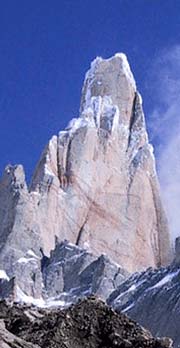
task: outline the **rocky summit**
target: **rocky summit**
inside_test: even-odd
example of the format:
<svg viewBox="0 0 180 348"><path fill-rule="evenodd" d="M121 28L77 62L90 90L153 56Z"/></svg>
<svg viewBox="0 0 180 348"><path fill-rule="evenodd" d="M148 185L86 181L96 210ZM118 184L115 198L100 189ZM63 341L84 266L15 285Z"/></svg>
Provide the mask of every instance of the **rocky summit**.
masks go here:
<svg viewBox="0 0 180 348"><path fill-rule="evenodd" d="M55 310L50 312L43 310L32 309L25 307L14 306L13 308L9 306L4 302L0 302L0 340L1 348L36 348L40 347L47 348L100 348L114 348L118 347L127 348L148 348L168 348L172 347L172 342L169 338L157 339L153 338L150 333L122 314L118 314L102 302L93 297L90 297L63 311Z"/></svg>
<svg viewBox="0 0 180 348"><path fill-rule="evenodd" d="M118 54L108 59L97 58L93 61L89 70L86 74L82 92L79 117L72 120L64 131L60 131L58 136L53 136L45 148L35 170L30 186L27 187L23 167L19 165L6 167L0 183L0 266L10 278L15 275L17 262L30 249L40 258L40 247L47 256L54 247L56 237L60 240L67 240L86 249L96 255L107 254L115 262L130 272L142 270L149 266L158 266L167 264L170 257L170 241L167 220L161 202L153 152L152 147L148 141L141 97L137 89L135 81L126 58L125 54Z"/></svg>

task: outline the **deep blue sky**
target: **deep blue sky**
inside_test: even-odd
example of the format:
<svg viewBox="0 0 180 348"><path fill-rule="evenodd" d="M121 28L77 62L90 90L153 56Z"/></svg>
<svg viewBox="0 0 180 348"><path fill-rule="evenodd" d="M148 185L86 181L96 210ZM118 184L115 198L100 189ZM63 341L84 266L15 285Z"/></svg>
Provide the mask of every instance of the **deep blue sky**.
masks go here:
<svg viewBox="0 0 180 348"><path fill-rule="evenodd" d="M154 98L152 89L149 85L148 74L149 68L159 52L180 42L180 0L63 0L9 1L1 1L0 8L0 173L2 173L4 166L9 163L22 163L29 178L44 146L52 135L65 127L70 119L78 115L80 96L84 75L89 66L91 60L98 55L107 58L117 52L121 51L126 53L136 79L139 89L143 96L147 120L153 108Z"/></svg>

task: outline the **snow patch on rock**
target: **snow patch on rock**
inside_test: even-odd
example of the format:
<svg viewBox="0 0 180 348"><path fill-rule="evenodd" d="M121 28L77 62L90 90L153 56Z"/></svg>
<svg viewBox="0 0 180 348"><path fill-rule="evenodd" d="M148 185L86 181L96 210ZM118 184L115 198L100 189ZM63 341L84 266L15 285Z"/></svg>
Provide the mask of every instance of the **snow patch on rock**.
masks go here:
<svg viewBox="0 0 180 348"><path fill-rule="evenodd" d="M9 278L7 274L4 270L0 270L0 279L3 279L9 281Z"/></svg>
<svg viewBox="0 0 180 348"><path fill-rule="evenodd" d="M91 118L83 118L79 117L81 118L73 118L69 123L66 129L68 132L71 137L78 129L88 126L89 127L94 127L95 125Z"/></svg>
<svg viewBox="0 0 180 348"><path fill-rule="evenodd" d="M36 255L33 251L34 250L29 249L31 250L26 251L28 252L26 253L34 258L40 259L39 256Z"/></svg>
<svg viewBox="0 0 180 348"><path fill-rule="evenodd" d="M18 259L17 262L18 263L27 263L32 261L36 261L36 259L34 258L30 258L22 257Z"/></svg>
<svg viewBox="0 0 180 348"><path fill-rule="evenodd" d="M174 272L168 274L164 277L157 283L152 287L148 290L152 289L155 289L161 287L166 284L171 282L171 280L179 273L179 269L178 271Z"/></svg>

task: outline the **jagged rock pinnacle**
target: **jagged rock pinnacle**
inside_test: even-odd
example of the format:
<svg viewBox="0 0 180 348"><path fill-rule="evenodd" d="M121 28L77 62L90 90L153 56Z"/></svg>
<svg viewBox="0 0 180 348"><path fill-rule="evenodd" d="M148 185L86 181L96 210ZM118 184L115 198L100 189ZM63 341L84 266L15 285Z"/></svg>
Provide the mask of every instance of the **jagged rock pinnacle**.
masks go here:
<svg viewBox="0 0 180 348"><path fill-rule="evenodd" d="M1 244L0 263L5 271L9 271L12 260L14 265L22 251L18 241L25 237L26 242L23 246L23 252L33 248L38 253L40 246L47 255L54 246L56 235L60 241L66 239L89 250L98 255L106 253L115 261L130 272L143 269L149 266L165 265L169 260L170 242L167 222L161 202L153 152L148 140L141 98L136 88L135 82L126 58L124 54L117 54L111 58L107 59L97 58L92 64L86 75L82 92L80 115L78 119L73 119L65 130L60 132L58 136L54 136L46 147L36 168L29 191L19 190L18 200L14 201L13 191L9 188L4 192L5 183L3 178L0 184L0 216L2 216L0 227ZM8 211L8 227L4 216L4 210ZM11 244L13 242L13 253L9 255ZM8 270L6 268L8 258Z"/></svg>
<svg viewBox="0 0 180 348"><path fill-rule="evenodd" d="M81 107L81 113L85 112L86 114L88 108L92 107L93 102L98 100L98 98L102 98L102 99L110 102L118 108L120 116L120 120L128 123L130 120L135 91L136 91L136 85L128 63L127 59L125 55L120 53L108 59L97 58L92 62L90 70L88 71L86 75L82 92Z"/></svg>

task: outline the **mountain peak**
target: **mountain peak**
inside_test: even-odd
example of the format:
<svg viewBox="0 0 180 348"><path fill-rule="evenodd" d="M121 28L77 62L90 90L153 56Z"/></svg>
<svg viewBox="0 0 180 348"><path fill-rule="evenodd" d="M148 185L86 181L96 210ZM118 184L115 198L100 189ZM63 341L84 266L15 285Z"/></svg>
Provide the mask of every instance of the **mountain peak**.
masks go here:
<svg viewBox="0 0 180 348"><path fill-rule="evenodd" d="M136 88L135 82L125 55L119 53L108 59L96 58L86 75L82 91L80 118L72 120L67 129L52 137L42 154L33 176L29 191L15 186L16 190L12 190L11 183L6 182L6 188L3 179L0 183L0 234L2 242L0 246L0 257L1 269L5 270L9 276L16 272L16 261L25 253L32 248L38 254L40 247L47 256L54 247L56 236L60 240L66 239L75 244L92 252L98 256L105 253L129 272L138 271L150 266L165 265L169 260L170 241L167 220L161 202L155 167L155 160L148 139L141 98ZM21 167L16 167L15 174L18 179L15 184L24 182L24 175Z"/></svg>
<svg viewBox="0 0 180 348"><path fill-rule="evenodd" d="M121 53L118 53L108 59L104 59L98 56L91 64L91 66L86 74L82 91L81 105L80 109L80 113L88 113L93 106L93 102L97 104L97 100L105 100L106 104L112 105L119 110L120 118L120 122L124 122L128 124L130 120L133 102L136 90L136 86L135 81L125 54Z"/></svg>
<svg viewBox="0 0 180 348"><path fill-rule="evenodd" d="M119 52L109 58L105 59L101 57L97 56L91 63L90 69L87 72L85 78L85 80L88 79L95 77L96 74L101 67L101 66L105 65L109 65L110 68L114 67L115 71L116 69L118 74L119 73L121 72L125 74L127 78L131 82L135 89L136 89L136 84L132 73L131 70L127 57L124 53L121 53Z"/></svg>

